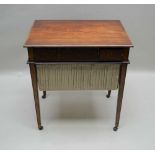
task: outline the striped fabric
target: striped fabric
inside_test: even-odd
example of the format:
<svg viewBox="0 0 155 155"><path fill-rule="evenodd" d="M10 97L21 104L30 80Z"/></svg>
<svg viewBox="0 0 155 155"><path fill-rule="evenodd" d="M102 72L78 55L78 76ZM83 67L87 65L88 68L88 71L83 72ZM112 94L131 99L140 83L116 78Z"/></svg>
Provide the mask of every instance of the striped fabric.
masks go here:
<svg viewBox="0 0 155 155"><path fill-rule="evenodd" d="M97 90L113 90L118 88L118 81L120 64L39 64L41 65L37 65L37 75L39 88L41 91L46 90Z"/></svg>

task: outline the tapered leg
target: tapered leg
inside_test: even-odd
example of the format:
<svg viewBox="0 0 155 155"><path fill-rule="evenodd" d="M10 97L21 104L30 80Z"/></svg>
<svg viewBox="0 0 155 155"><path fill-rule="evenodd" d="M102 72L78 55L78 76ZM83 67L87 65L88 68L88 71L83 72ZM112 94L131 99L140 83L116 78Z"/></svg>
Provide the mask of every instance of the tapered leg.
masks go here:
<svg viewBox="0 0 155 155"><path fill-rule="evenodd" d="M46 97L46 91L43 91L43 93L42 98L45 99Z"/></svg>
<svg viewBox="0 0 155 155"><path fill-rule="evenodd" d="M108 95L107 93L106 97L109 98L111 94L111 90L108 90Z"/></svg>
<svg viewBox="0 0 155 155"><path fill-rule="evenodd" d="M113 129L115 131L117 131L119 124L121 110L122 104L123 95L125 82L126 72L127 68L127 64L121 64L119 78L119 88L118 92L117 105L116 113L115 126Z"/></svg>
<svg viewBox="0 0 155 155"><path fill-rule="evenodd" d="M40 108L39 100L38 89L37 80L37 76L36 65L34 64L29 64L31 76L32 82L33 92L35 104L36 115L37 117L38 129L41 130L43 129L43 125L42 127L41 123Z"/></svg>

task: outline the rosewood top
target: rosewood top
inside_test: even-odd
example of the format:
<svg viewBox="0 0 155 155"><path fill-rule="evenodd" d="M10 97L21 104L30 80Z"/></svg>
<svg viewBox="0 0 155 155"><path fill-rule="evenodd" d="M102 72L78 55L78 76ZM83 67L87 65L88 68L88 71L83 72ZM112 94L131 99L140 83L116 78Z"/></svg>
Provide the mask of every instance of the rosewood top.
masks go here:
<svg viewBox="0 0 155 155"><path fill-rule="evenodd" d="M27 40L24 45L24 47L61 47L82 47L131 47L133 46L127 34L120 21L118 20L36 20L33 25L30 32Z"/></svg>

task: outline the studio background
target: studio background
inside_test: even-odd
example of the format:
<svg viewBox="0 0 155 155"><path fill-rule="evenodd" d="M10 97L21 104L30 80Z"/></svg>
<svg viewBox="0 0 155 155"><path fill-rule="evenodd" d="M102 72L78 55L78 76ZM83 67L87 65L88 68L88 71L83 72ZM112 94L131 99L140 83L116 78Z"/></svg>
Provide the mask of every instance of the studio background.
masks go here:
<svg viewBox="0 0 155 155"><path fill-rule="evenodd" d="M155 149L155 123L155 98L154 100L155 93L154 89L155 81L155 51L155 5L0 5L0 87L0 120L1 124L0 135L0 149ZM120 128L117 132L113 132L112 128L114 124L115 111L116 105L117 91L112 93L112 97L109 100L105 98L106 91L59 91L49 92L48 99L44 100L40 99L42 111L42 122L45 127L44 131L38 131L36 126L34 106L29 69L26 63L27 59L27 51L23 46L34 20L37 19L85 19L96 20L113 19L121 20L134 46L130 51L130 64L128 68L122 112L120 123Z"/></svg>

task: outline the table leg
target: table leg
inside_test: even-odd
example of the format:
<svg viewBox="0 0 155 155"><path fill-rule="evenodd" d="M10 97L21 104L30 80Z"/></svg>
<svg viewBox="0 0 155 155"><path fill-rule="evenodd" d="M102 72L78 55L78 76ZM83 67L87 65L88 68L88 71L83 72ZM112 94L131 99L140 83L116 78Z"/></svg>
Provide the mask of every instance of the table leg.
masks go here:
<svg viewBox="0 0 155 155"><path fill-rule="evenodd" d="M115 127L112 129L115 131L117 131L119 124L121 110L122 104L123 95L125 82L126 72L127 68L127 64L121 64L120 68L119 81L119 85L118 89L119 87L118 91L117 106L116 112Z"/></svg>
<svg viewBox="0 0 155 155"><path fill-rule="evenodd" d="M41 123L40 108L39 98L38 89L37 80L37 76L36 65L34 64L29 64L31 76L33 91L34 98L35 104L36 115L37 117L38 129L41 130L43 129L43 125L42 127Z"/></svg>

